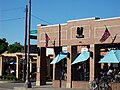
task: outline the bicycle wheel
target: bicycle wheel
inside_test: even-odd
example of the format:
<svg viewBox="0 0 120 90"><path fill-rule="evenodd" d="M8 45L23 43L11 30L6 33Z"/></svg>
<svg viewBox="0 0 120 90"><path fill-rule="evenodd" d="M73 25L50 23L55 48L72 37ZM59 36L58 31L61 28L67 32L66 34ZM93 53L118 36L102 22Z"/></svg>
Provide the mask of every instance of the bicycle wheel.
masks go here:
<svg viewBox="0 0 120 90"><path fill-rule="evenodd" d="M108 85L104 82L100 83L99 84L99 90L108 90Z"/></svg>
<svg viewBox="0 0 120 90"><path fill-rule="evenodd" d="M90 82L89 83L89 89L92 90L97 90L98 87L96 81L94 80Z"/></svg>

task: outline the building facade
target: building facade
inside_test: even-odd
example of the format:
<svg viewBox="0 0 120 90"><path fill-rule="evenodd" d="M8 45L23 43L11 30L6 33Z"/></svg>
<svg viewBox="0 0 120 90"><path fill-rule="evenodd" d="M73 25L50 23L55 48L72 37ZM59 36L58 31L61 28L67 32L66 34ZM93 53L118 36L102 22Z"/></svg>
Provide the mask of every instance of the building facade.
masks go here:
<svg viewBox="0 0 120 90"><path fill-rule="evenodd" d="M23 78L24 77L25 79L26 71L26 65L25 54L23 53L4 53L0 55L0 76L6 75L11 76L11 75L15 76L18 80L22 80ZM36 74L36 63L37 59L36 61L37 57L37 54L30 54L30 72L34 73L35 72ZM11 74L11 70L14 70L14 74ZM23 75L24 73L24 76Z"/></svg>
<svg viewBox="0 0 120 90"><path fill-rule="evenodd" d="M38 40L37 46L39 47L39 50L37 58L37 68L36 85L40 86L38 85L46 84L46 74L47 70L46 68L47 64L47 60L51 60L51 58L48 59L48 57L46 54L47 48L52 48L53 48L54 52L52 55L53 60L59 54L64 56L60 58L63 59L58 61L60 62L54 62L52 70L53 70L53 74L52 78L53 82L53 87L57 87L74 88L88 89L89 83L89 81L91 81L100 76L100 71L102 67L102 64L100 63L99 62L101 58L102 54L106 52L106 48L107 50L114 49L120 49L120 17L115 17L113 18L108 18L104 19L96 18L90 18L74 20L67 21L67 23L63 24L52 25L46 26L38 25L38 36L37 40ZM88 57L86 60L76 62L75 60L76 60L80 53L84 52L85 51L89 52ZM109 32L108 38L104 37L107 39L102 41L104 42L99 41L105 32L106 28L108 30L107 33ZM62 71L64 71L64 75L67 77L62 78ZM64 52L68 54L60 54L60 52ZM46 48L44 44L49 44ZM119 66L119 63L116 65ZM78 70L81 69L81 71ZM47 38L46 36L47 33Z"/></svg>

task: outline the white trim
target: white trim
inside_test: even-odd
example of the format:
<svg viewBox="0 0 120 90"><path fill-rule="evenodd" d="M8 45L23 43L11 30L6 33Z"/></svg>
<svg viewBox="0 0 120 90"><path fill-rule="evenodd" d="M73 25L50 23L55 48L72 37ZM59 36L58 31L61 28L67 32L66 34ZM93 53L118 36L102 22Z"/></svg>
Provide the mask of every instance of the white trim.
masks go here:
<svg viewBox="0 0 120 90"><path fill-rule="evenodd" d="M41 26L41 24L37 24L37 26Z"/></svg>
<svg viewBox="0 0 120 90"><path fill-rule="evenodd" d="M63 24L59 24L62 25L67 25L67 23L61 23Z"/></svg>
<svg viewBox="0 0 120 90"><path fill-rule="evenodd" d="M48 27L59 26L59 24L53 24L53 25L41 26L44 27Z"/></svg>
<svg viewBox="0 0 120 90"><path fill-rule="evenodd" d="M113 19L111 20L116 19L120 19L120 17L114 17L112 18L107 18L95 20L96 21L100 21L109 20Z"/></svg>
<svg viewBox="0 0 120 90"><path fill-rule="evenodd" d="M52 27L62 25L67 25L67 23L62 23L64 24L55 24L51 25L43 26L40 28L48 27Z"/></svg>
<svg viewBox="0 0 120 90"><path fill-rule="evenodd" d="M98 17L93 17L91 18L86 18L73 20L69 20L66 22L73 22L78 21L89 20L94 19L94 20Z"/></svg>

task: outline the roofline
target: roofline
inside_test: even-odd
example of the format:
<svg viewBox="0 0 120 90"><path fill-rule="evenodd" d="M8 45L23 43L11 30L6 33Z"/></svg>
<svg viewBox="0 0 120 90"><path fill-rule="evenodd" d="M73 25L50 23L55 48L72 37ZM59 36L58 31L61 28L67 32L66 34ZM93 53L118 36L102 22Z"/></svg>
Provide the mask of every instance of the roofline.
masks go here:
<svg viewBox="0 0 120 90"><path fill-rule="evenodd" d="M92 19L96 21L101 21L114 19L120 19L120 17L107 18L100 19L99 17L93 17L89 18L85 18L73 20L69 20L66 22L72 22L79 21L88 20L92 20ZM39 25L36 26L49 27L58 26L59 24L48 25L37 24ZM62 23L64 24L60 24L61 25L67 25L67 23Z"/></svg>
<svg viewBox="0 0 120 90"><path fill-rule="evenodd" d="M109 20L113 19L111 20L116 19L120 19L120 17L115 17L111 18L108 18L98 19L94 21L101 21Z"/></svg>
<svg viewBox="0 0 120 90"><path fill-rule="evenodd" d="M69 20L66 22L71 22L80 21L86 20L90 20L94 19L92 20L101 19L98 17L92 17L90 18L86 18L73 20Z"/></svg>
<svg viewBox="0 0 120 90"><path fill-rule="evenodd" d="M64 23L60 24L56 24L43 26L40 25L42 24L38 24L37 26L41 26L42 27L40 28L48 27L52 27L62 25L67 25L67 23Z"/></svg>

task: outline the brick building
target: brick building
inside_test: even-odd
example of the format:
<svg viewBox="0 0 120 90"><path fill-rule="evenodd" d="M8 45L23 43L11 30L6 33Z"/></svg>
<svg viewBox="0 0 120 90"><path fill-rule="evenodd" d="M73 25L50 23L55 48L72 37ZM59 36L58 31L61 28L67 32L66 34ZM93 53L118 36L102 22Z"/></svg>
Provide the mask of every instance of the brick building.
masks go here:
<svg viewBox="0 0 120 90"><path fill-rule="evenodd" d="M103 53L106 53L106 50L115 49L120 49L120 17L117 17L113 18L102 19L98 18L90 18L74 20L67 21L67 23L63 24L52 25L46 26L38 25L38 42L37 46L39 47L39 51L37 59L37 70L36 85L39 85L46 84L47 61L47 60L51 60L51 57L46 56L46 52L45 43L46 43L45 38L45 33L47 34L49 38L48 43L48 47L46 48L53 48L54 50L54 54L52 55L53 61L56 56L57 59L57 55L61 55L61 57L59 58L63 59L58 61L60 62L55 62L51 65L53 65L53 87L57 87L74 88L81 88L88 89L89 81L93 80L94 78L99 77L101 68L102 68L102 64L97 62L101 61L100 60ZM80 62L78 58L78 62L74 61L79 57L80 57L80 53L84 52L84 51L88 52L86 60L82 60ZM110 34L110 35L105 41L101 43L100 40L104 33L106 29L107 28ZM63 69L67 78L61 78L62 73ZM79 29L84 31L80 33L79 34ZM79 68L82 68L82 71L78 71ZM119 66L119 64L116 65Z"/></svg>

